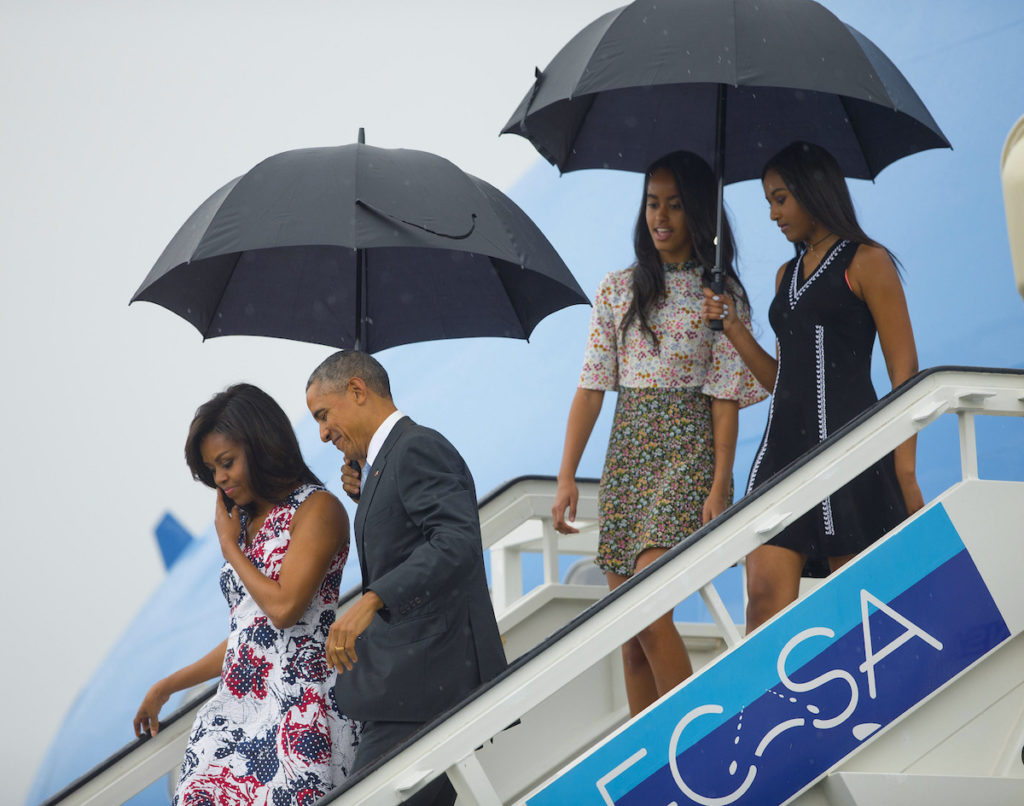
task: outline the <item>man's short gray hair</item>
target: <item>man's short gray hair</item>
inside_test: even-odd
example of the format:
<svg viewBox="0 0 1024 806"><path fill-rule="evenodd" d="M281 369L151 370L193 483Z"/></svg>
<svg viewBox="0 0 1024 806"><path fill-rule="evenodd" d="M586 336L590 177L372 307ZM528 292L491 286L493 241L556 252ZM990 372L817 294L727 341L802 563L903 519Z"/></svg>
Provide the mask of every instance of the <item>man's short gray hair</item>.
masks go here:
<svg viewBox="0 0 1024 806"><path fill-rule="evenodd" d="M307 390L315 383L319 384L329 391L344 392L351 378L357 377L363 380L370 391L379 396L391 400L389 376L383 366L369 354L354 350L343 350L333 354L326 359L313 371L307 383Z"/></svg>

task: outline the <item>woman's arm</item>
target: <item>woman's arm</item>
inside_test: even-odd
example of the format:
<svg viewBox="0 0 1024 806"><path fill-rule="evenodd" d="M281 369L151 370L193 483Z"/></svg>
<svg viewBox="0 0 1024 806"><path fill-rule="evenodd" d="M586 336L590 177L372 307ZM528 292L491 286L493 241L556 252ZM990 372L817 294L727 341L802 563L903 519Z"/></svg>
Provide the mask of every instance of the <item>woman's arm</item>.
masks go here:
<svg viewBox="0 0 1024 806"><path fill-rule="evenodd" d="M560 470L554 504L552 508L553 526L559 532L565 534L577 533L578 530L568 525L567 521L575 521L578 498L578 488L575 481L575 475L584 450L600 412L603 402L604 390L578 388L574 396L570 409Z"/></svg>
<svg viewBox="0 0 1024 806"><path fill-rule="evenodd" d="M892 387L895 388L918 372L918 361L914 336L902 284L888 253L880 247L860 245L847 273L847 277L851 290L866 303L873 318ZM916 479L916 435L894 449L894 458L896 473L909 515L923 507L923 497Z"/></svg>
<svg viewBox="0 0 1024 806"><path fill-rule="evenodd" d="M223 665L227 642L227 639L194 663L182 668L154 684L146 694L133 720L135 736L140 737L147 733L151 736L155 736L159 729L159 711L173 693L190 688L220 675Z"/></svg>
<svg viewBox="0 0 1024 806"><path fill-rule="evenodd" d="M705 524L722 513L728 507L738 430L738 403L734 400L712 398L711 406L712 431L714 447L714 475L710 493L703 506L702 523Z"/></svg>
<svg viewBox="0 0 1024 806"><path fill-rule="evenodd" d="M217 496L215 523L225 559L231 564L250 594L275 627L284 629L295 624L307 608L335 556L347 541L349 528L347 516L339 501L330 493L318 491L311 494L294 513L290 529L291 539L276 580L268 578L250 562L237 544L238 521L227 512L220 495Z"/></svg>
<svg viewBox="0 0 1024 806"><path fill-rule="evenodd" d="M778 368L777 358L765 351L738 315L734 299L728 294L716 294L705 287L701 314L705 321L709 322L715 318L723 323L723 331L735 348L737 353L748 367L760 385L770 392L774 389ZM775 286L777 292L785 268L784 264L777 272Z"/></svg>

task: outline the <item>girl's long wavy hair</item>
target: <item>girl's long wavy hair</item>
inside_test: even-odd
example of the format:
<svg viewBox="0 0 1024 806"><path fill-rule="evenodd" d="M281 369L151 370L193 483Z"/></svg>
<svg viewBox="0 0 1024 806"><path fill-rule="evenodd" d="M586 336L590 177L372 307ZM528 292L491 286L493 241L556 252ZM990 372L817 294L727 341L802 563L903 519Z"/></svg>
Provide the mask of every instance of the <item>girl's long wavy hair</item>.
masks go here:
<svg viewBox="0 0 1024 806"><path fill-rule="evenodd" d="M305 463L292 427L285 413L273 398L253 384L236 384L216 395L198 408L191 423L185 445L185 458L194 478L211 488L216 488L212 471L203 462L200 445L210 433L219 433L240 445L244 453L252 492L262 500L278 505L297 487L305 483L321 485L320 481Z"/></svg>
<svg viewBox="0 0 1024 806"><path fill-rule="evenodd" d="M702 282L710 287L715 258L717 186L713 172L704 160L692 152L678 151L661 158L650 166L645 173L642 201L634 230L634 246L636 261L632 274L632 299L619 327L622 336L634 322L658 350L659 341L650 324L650 317L655 303L666 296L666 279L661 257L653 241L646 220L647 190L651 175L663 168L669 169L675 179L692 245L692 256L702 267ZM737 298L749 304L746 293L735 268L736 249L728 218L723 211L723 237L722 260L724 273L731 282L731 290Z"/></svg>
<svg viewBox="0 0 1024 806"><path fill-rule="evenodd" d="M868 236L859 224L847 183L838 163L829 151L813 143L798 141L787 146L768 160L762 172L762 183L768 171L773 170L777 172L794 198L814 220L841 239L885 249L900 273L903 267L890 250ZM801 245L794 244L797 254L801 253Z"/></svg>

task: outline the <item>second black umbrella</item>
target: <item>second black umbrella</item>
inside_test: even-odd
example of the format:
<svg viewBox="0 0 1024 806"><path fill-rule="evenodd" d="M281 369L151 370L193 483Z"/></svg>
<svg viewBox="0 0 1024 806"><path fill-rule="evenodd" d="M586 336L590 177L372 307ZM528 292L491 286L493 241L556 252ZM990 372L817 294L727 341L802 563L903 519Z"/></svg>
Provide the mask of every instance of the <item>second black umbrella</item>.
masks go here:
<svg viewBox="0 0 1024 806"><path fill-rule="evenodd" d="M642 171L667 153L684 149L702 156L714 168L719 181L718 244L721 248L722 184L757 177L768 158L794 141L806 140L826 148L838 161L846 177L873 178L884 167L905 155L950 145L912 87L881 50L814 0L637 0L594 21L568 42L537 78L502 132L525 136L547 160L564 172L594 167ZM716 290L721 290L721 255L716 255Z"/></svg>

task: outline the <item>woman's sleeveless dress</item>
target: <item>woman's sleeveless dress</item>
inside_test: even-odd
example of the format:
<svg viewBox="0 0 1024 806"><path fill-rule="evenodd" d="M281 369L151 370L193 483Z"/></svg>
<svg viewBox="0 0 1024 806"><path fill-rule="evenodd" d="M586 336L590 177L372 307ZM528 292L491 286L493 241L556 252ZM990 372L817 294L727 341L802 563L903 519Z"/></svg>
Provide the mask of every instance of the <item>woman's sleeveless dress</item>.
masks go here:
<svg viewBox="0 0 1024 806"><path fill-rule="evenodd" d="M221 589L230 607L230 630L221 677L216 693L199 711L192 728L173 804L195 806L213 804L284 806L310 804L342 782L350 770L358 740L359 724L338 713L333 694L335 674L325 663L324 642L335 616L343 567L348 554L347 545L333 560L322 584L298 623L283 630L275 628L247 591L232 566L225 562L220 575ZM248 548L244 547L245 515L241 518L240 546L256 567L269 578L276 579L290 541L290 525L295 511L310 494L324 488L309 483L295 490L284 502L273 509Z"/></svg>
<svg viewBox="0 0 1024 806"><path fill-rule="evenodd" d="M802 277L802 255L787 264L768 316L778 341L779 365L767 426L749 477L748 493L877 401L870 375L872 350L877 330L868 307L849 288L845 274L858 247L855 243L840 240L825 256L814 273L804 281ZM858 553L906 518L906 510L894 469L891 453L845 485L768 542L806 554L813 574L828 573L824 558Z"/></svg>

